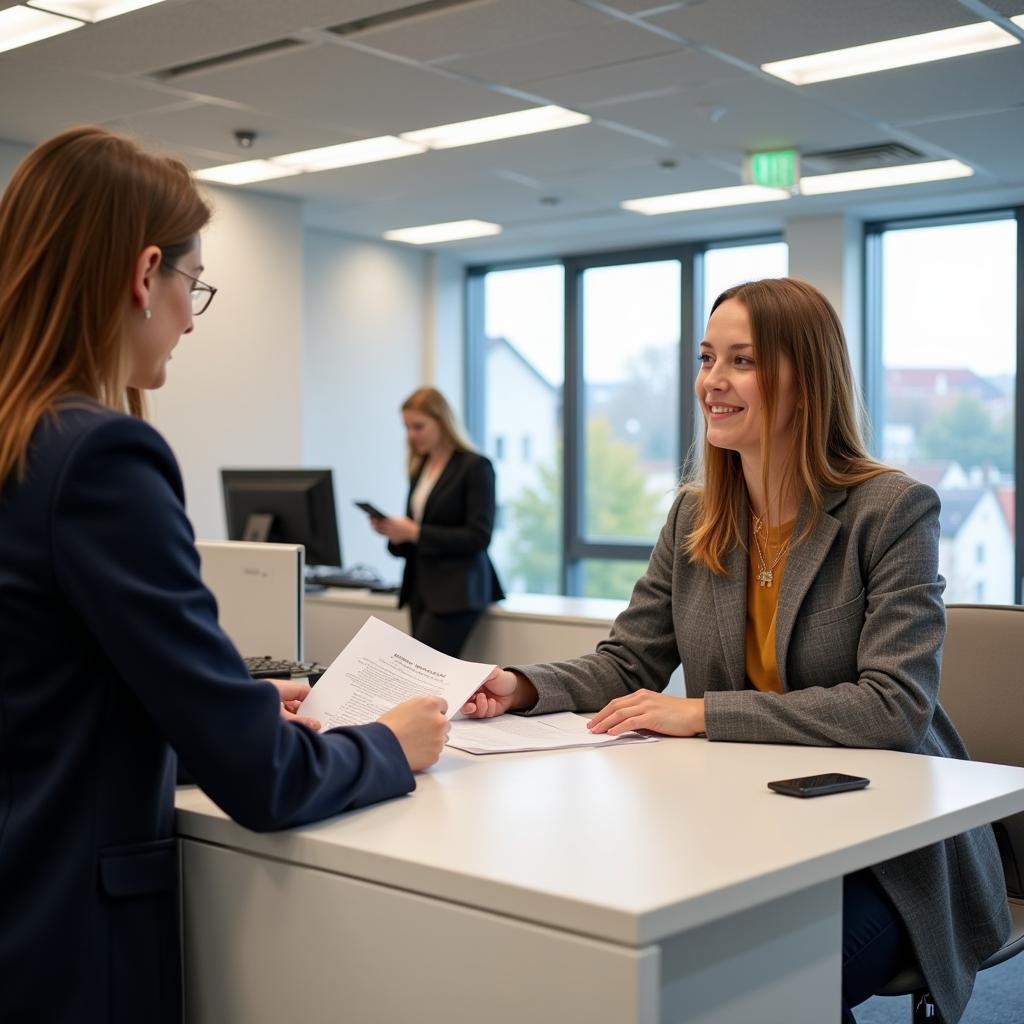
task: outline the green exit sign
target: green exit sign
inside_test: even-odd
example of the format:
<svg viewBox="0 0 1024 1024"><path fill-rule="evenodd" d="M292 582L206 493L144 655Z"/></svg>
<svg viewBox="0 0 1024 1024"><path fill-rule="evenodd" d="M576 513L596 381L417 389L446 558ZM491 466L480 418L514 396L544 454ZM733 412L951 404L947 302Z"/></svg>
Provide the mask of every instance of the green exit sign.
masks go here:
<svg viewBox="0 0 1024 1024"><path fill-rule="evenodd" d="M795 149L759 152L751 154L748 159L749 183L774 188L792 189L796 187L799 171L799 155Z"/></svg>

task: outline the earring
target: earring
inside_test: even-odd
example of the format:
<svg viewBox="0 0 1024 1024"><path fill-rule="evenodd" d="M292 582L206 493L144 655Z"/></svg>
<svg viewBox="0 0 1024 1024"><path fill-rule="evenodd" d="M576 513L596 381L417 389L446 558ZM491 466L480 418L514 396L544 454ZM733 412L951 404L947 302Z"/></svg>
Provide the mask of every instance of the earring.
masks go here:
<svg viewBox="0 0 1024 1024"><path fill-rule="evenodd" d="M143 315L145 320L151 320L152 316L151 310L147 307L143 309Z"/></svg>

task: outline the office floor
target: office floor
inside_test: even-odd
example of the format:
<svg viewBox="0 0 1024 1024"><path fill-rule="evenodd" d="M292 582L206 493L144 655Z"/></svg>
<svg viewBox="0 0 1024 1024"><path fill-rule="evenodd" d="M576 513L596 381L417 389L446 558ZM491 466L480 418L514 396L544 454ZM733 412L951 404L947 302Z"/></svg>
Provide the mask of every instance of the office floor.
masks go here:
<svg viewBox="0 0 1024 1024"><path fill-rule="evenodd" d="M962 1019L962 1024L1024 1024L1024 954L979 975L972 998ZM884 999L875 997L855 1009L855 1014L858 1024L910 1024L910 997Z"/></svg>

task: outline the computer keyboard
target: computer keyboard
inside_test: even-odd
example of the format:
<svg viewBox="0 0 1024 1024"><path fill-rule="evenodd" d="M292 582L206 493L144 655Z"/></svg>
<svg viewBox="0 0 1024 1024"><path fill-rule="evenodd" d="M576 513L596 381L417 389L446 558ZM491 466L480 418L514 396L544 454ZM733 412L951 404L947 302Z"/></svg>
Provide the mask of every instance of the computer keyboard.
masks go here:
<svg viewBox="0 0 1024 1024"><path fill-rule="evenodd" d="M315 662L278 659L267 656L255 656L242 658L251 677L259 679L266 678L284 678L307 677L312 686L326 670L327 666Z"/></svg>
<svg viewBox="0 0 1024 1024"><path fill-rule="evenodd" d="M349 568L317 567L307 567L306 583L317 586L357 589L367 589L379 592L391 592L398 588L381 580L372 569L360 566Z"/></svg>

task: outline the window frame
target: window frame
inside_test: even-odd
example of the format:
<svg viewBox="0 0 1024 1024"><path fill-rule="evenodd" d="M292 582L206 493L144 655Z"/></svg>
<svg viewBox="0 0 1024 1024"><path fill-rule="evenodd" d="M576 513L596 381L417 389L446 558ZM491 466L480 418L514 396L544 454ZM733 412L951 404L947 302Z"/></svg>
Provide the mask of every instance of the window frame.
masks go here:
<svg viewBox="0 0 1024 1024"><path fill-rule="evenodd" d="M872 453L878 458L883 426L882 279L882 237L885 231L1008 220L1015 220L1017 245L1016 288L1016 376L1014 392L1014 602L1024 604L1024 541L1020 527L1024 522L1024 386L1024 206L1012 205L865 222L863 256L864 396L869 422L869 442Z"/></svg>
<svg viewBox="0 0 1024 1024"><path fill-rule="evenodd" d="M703 331L704 255L708 250L786 241L783 231L643 247L572 254L467 266L465 273L465 312L464 359L466 368L464 402L468 432L478 445L485 436L485 337L484 280L489 273L554 265L563 266L564 304L564 380L562 398L562 488L560 564L560 594L571 596L582 595L584 561L593 559L649 561L655 542L635 541L608 542L588 539L584 532L585 442L583 371L582 276L587 269L668 260L680 261L679 402L677 453L681 472L690 470L699 417L692 386L699 341Z"/></svg>

